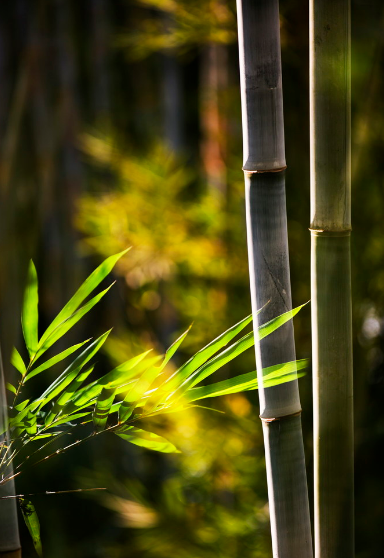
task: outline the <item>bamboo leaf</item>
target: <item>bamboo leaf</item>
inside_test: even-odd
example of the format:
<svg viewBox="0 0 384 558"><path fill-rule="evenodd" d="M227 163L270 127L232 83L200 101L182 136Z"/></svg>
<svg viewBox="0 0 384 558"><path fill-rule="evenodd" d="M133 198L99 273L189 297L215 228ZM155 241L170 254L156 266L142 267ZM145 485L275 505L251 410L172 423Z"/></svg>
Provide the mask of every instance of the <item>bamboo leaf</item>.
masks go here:
<svg viewBox="0 0 384 558"><path fill-rule="evenodd" d="M119 412L119 422L125 422L131 415L137 403L142 397L152 384L153 382L159 374L159 368L151 366L147 369L133 385L128 391L120 407Z"/></svg>
<svg viewBox="0 0 384 558"><path fill-rule="evenodd" d="M26 367L24 362L21 356L15 347L14 347L12 352L11 359L11 363L20 373L23 377L26 373Z"/></svg>
<svg viewBox="0 0 384 558"><path fill-rule="evenodd" d="M32 538L35 549L39 557L43 556L41 540L40 535L40 525L38 517L34 506L31 501L24 498L19 498L19 502L21 510L25 523Z"/></svg>
<svg viewBox="0 0 384 558"><path fill-rule="evenodd" d="M41 403L38 405L40 409L65 389L78 375L83 367L99 350L107 338L111 330L110 330L98 338L85 349L71 364L47 389L40 397Z"/></svg>
<svg viewBox="0 0 384 558"><path fill-rule="evenodd" d="M66 404L71 400L74 394L77 390L92 372L95 366L92 366L86 370L78 375L66 388L54 404L53 407L47 415L45 419L45 425L51 424L55 419L64 409Z"/></svg>
<svg viewBox="0 0 384 558"><path fill-rule="evenodd" d="M119 253L111 256L99 265L83 283L73 296L59 313L44 333L41 340L41 344L44 344L45 342L62 323L67 321L77 310L81 304L101 282L112 270L116 263L129 249L129 248Z"/></svg>
<svg viewBox="0 0 384 558"><path fill-rule="evenodd" d="M24 422L25 429L28 435L30 436L34 436L37 432L37 415L31 411L29 411L25 419L25 424Z"/></svg>
<svg viewBox="0 0 384 558"><path fill-rule="evenodd" d="M277 317L262 325L258 329L258 339L260 340L264 338L272 333L280 327L292 319L307 303L302 305L295 308L290 311L284 313Z"/></svg>
<svg viewBox="0 0 384 558"><path fill-rule="evenodd" d="M14 407L17 411L21 412L28 404L30 400L28 399L25 400Z"/></svg>
<svg viewBox="0 0 384 558"><path fill-rule="evenodd" d="M242 375L209 385L191 389L185 393L185 400L191 402L210 397L215 397L256 389L258 389L257 373L254 371ZM301 376L298 373L296 376L296 371L305 368L309 362L305 359L287 363L269 367L263 370L264 377L263 381L264 387L281 384Z"/></svg>
<svg viewBox="0 0 384 558"><path fill-rule="evenodd" d="M100 431L105 429L107 422L108 416L114 400L116 390L113 388L103 387L101 392L98 397L96 401L95 408L93 414L93 422L96 430Z"/></svg>
<svg viewBox="0 0 384 558"><path fill-rule="evenodd" d="M87 412L77 413L69 415L66 415L59 419L60 420L55 421L55 427L59 426L63 424L67 424L68 422L73 421L79 418L92 415L92 414L91 410Z"/></svg>
<svg viewBox="0 0 384 558"><path fill-rule="evenodd" d="M22 318L21 316L23 334L27 349L31 358L34 356L38 345L38 282L36 269L32 260L31 260L29 265L27 277L27 285L25 290L22 311Z"/></svg>
<svg viewBox="0 0 384 558"><path fill-rule="evenodd" d="M254 345L254 333L250 332L223 351L204 364L192 374L171 394L167 395L166 401L172 398L180 397L188 390L212 374L217 370L232 360L247 349ZM259 339L263 339L272 333L291 319L297 314L304 305L302 305L275 318L260 326L257 333Z"/></svg>
<svg viewBox="0 0 384 558"><path fill-rule="evenodd" d="M11 383L7 382L6 383L6 388L13 393L16 394L17 392L16 388Z"/></svg>
<svg viewBox="0 0 384 558"><path fill-rule="evenodd" d="M180 451L170 442L164 438L156 434L130 426L123 426L115 431L115 434L127 441L133 444L149 449L165 453L180 453Z"/></svg>
<svg viewBox="0 0 384 558"><path fill-rule="evenodd" d="M127 361L110 372L98 380L80 389L73 399L68 402L67 406L63 409L63 413L71 413L80 408L92 403L104 387L108 385L116 389L117 394L124 391L124 387L130 384L134 379L138 375L145 369L161 360L162 356L156 356L146 362L144 358L151 351L147 351Z"/></svg>
<svg viewBox="0 0 384 558"><path fill-rule="evenodd" d="M226 345L244 329L252 320L252 315L250 315L245 318L230 328L194 355L170 377L164 382L170 389L174 388L193 372L199 368L203 364L212 356Z"/></svg>
<svg viewBox="0 0 384 558"><path fill-rule="evenodd" d="M26 382L30 379L43 371L47 370L73 353L89 341L90 339L85 340L85 341L75 345L63 351L57 355L48 360L35 369L33 369L26 375L25 382Z"/></svg>
<svg viewBox="0 0 384 558"><path fill-rule="evenodd" d="M38 349L35 357L35 361L50 347L59 339L70 329L89 311L94 307L109 290L113 285L112 283L109 287L94 297L87 303L68 318L57 326L48 337L47 336L43 342L43 337L40 341Z"/></svg>
<svg viewBox="0 0 384 558"><path fill-rule="evenodd" d="M192 326L192 324L166 351L165 356L163 362L160 367L160 372L164 369L166 365L175 353L182 343L188 334Z"/></svg>

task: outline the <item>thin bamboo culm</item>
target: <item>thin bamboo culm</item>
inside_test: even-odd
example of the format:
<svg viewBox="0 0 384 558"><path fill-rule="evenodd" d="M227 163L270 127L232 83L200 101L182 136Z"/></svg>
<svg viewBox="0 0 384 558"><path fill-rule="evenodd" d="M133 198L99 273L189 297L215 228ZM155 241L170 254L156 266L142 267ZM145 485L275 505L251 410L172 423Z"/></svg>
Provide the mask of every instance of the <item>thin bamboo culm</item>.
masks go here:
<svg viewBox="0 0 384 558"><path fill-rule="evenodd" d="M354 558L354 526L353 403L350 248L351 213L350 154L350 0L310 0L310 43L311 185L311 264L313 372L315 485L314 490L315 558Z"/></svg>
<svg viewBox="0 0 384 558"><path fill-rule="evenodd" d="M291 298L285 193L285 156L280 41L279 10L278 0L237 0L242 108L247 229L251 293L255 332L258 325L256 310L268 303L260 316L263 322L291 309ZM305 463L301 425L301 409L297 380L267 389L262 389L262 368L295 359L295 350L293 326L290 322L270 336L255 344L259 382L260 414L263 423L273 552L274 558L311 558L313 554Z"/></svg>
<svg viewBox="0 0 384 558"><path fill-rule="evenodd" d="M17 512L17 503L14 497L16 495L14 481L11 480L0 486L0 557L9 558L21 558L21 553ZM7 412L6 397L1 352L0 350L0 432L6 432L0 435L0 462L3 457L6 450L7 438L6 428L7 420ZM8 466L6 470L2 470L2 476L12 475L12 466Z"/></svg>

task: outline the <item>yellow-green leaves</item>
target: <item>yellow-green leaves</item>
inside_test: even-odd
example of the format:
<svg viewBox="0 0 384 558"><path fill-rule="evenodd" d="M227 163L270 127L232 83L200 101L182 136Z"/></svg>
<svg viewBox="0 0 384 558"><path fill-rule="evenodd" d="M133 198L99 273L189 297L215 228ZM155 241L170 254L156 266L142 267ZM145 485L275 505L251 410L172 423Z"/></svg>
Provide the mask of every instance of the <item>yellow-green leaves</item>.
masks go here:
<svg viewBox="0 0 384 558"><path fill-rule="evenodd" d="M13 348L12 354L11 357L11 364L19 371L22 376L25 376L26 372L26 367L23 360L20 355L16 348Z"/></svg>
<svg viewBox="0 0 384 558"><path fill-rule="evenodd" d="M36 269L32 260L31 260L29 265L27 279L27 284L24 295L21 320L24 339L30 356L32 358L37 350L38 342L38 282Z"/></svg>
<svg viewBox="0 0 384 558"><path fill-rule="evenodd" d="M41 540L40 535L40 525L38 517L35 508L32 503L28 500L24 498L19 498L19 502L23 517L30 534L32 538L35 549L39 557L43 556Z"/></svg>
<svg viewBox="0 0 384 558"><path fill-rule="evenodd" d="M104 387L97 398L93 415L93 422L96 430L103 430L106 426L109 413L114 400L116 389L108 387Z"/></svg>
<svg viewBox="0 0 384 558"><path fill-rule="evenodd" d="M44 346L49 337L53 335L54 331L66 322L78 309L81 304L111 271L117 262L129 249L127 249L119 253L108 258L97 268L91 274L84 282L52 322L43 335L40 342L40 346ZM86 311L87 311L97 303L102 296L98 295L100 298L95 297L94 302ZM106 294L107 290L100 294ZM85 311L80 317L86 313ZM87 305L82 308L85 309Z"/></svg>
<svg viewBox="0 0 384 558"><path fill-rule="evenodd" d="M153 450L165 453L180 453L180 451L170 442L164 438L152 432L147 431L130 426L123 426L114 432L120 437L129 442L142 447Z"/></svg>

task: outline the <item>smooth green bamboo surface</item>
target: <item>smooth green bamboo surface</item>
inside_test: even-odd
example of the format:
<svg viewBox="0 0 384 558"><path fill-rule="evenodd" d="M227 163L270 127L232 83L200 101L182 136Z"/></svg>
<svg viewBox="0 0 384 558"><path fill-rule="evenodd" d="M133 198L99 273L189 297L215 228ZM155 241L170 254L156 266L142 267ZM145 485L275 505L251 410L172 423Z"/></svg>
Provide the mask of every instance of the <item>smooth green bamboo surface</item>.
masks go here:
<svg viewBox="0 0 384 558"><path fill-rule="evenodd" d="M312 235L312 313L313 355L314 432L315 488L315 554L317 558L352 558L354 554L354 507L353 484L354 473L353 454L353 398L351 308L350 257L350 236L341 237Z"/></svg>
<svg viewBox="0 0 384 558"><path fill-rule="evenodd" d="M310 0L310 127L311 149L311 229L338 231L351 230L350 151L350 0Z"/></svg>
<svg viewBox="0 0 384 558"><path fill-rule="evenodd" d="M351 199L350 178L350 0L311 0L310 9L310 52L311 176L311 193L312 271L311 278L314 418L315 496L315 558L354 558L353 392L350 263Z"/></svg>

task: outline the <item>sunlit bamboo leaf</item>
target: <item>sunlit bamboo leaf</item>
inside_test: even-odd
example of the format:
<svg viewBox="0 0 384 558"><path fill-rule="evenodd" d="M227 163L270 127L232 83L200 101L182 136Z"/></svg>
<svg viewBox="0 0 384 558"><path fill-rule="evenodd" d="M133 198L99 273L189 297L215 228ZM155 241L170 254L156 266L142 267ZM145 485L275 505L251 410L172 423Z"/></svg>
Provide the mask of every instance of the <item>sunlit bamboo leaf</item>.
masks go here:
<svg viewBox="0 0 384 558"><path fill-rule="evenodd" d="M169 387L173 389L203 364L217 352L230 342L235 337L252 321L252 315L249 315L235 325L230 328L194 355L170 377L166 380L167 388Z"/></svg>
<svg viewBox="0 0 384 558"><path fill-rule="evenodd" d="M21 412L28 404L30 400L28 399L25 400L14 407L18 412Z"/></svg>
<svg viewBox="0 0 384 558"><path fill-rule="evenodd" d="M158 362L163 357L157 356L147 361L143 360L150 351L147 351L127 361L96 381L79 390L77 394L74 394L74 398L69 402L63 410L66 414L71 413L87 404L92 404L103 388L108 385L116 389L116 393L124 392L124 386L126 386L145 369L149 366Z"/></svg>
<svg viewBox="0 0 384 558"><path fill-rule="evenodd" d="M24 376L26 372L26 367L24 362L21 356L15 347L14 347L12 352L11 359L11 364L19 371L22 376Z"/></svg>
<svg viewBox="0 0 384 558"><path fill-rule="evenodd" d="M210 397L215 397L256 389L258 389L257 373L254 371L242 375L209 385L190 389L185 394L183 400L190 402ZM296 371L305 368L308 364L308 360L304 359L303 360L295 361L279 365L269 367L263 370L264 376L263 383L265 387L269 387L290 381L304 374L296 374Z"/></svg>
<svg viewBox="0 0 384 558"><path fill-rule="evenodd" d="M165 453L180 453L180 451L170 442L164 438L156 434L130 426L123 426L115 431L116 435L133 444L149 449Z"/></svg>
<svg viewBox="0 0 384 558"><path fill-rule="evenodd" d="M43 555L41 540L40 535L40 525L39 521L34 505L28 500L24 498L19 498L19 502L21 510L25 523L32 538L35 549L39 557L42 557Z"/></svg>
<svg viewBox="0 0 384 558"><path fill-rule="evenodd" d="M116 390L113 388L103 387L101 392L98 397L96 401L95 408L93 414L93 421L96 431L104 430L106 426L109 413L114 400Z"/></svg>
<svg viewBox="0 0 384 558"><path fill-rule="evenodd" d="M33 369L26 375L25 382L26 382L33 377L45 370L47 370L73 353L81 347L91 339L86 340L67 349L56 355L42 364L38 368Z"/></svg>
<svg viewBox="0 0 384 558"><path fill-rule="evenodd" d="M27 277L27 284L24 295L22 310L22 318L21 316L23 334L27 349L31 358L34 356L38 345L38 282L36 269L32 260L31 260L29 265Z"/></svg>
<svg viewBox="0 0 384 558"><path fill-rule="evenodd" d="M24 422L26 431L29 436L34 436L37 432L37 417L36 413L31 413L33 412L29 411L26 417Z"/></svg>
<svg viewBox="0 0 384 558"><path fill-rule="evenodd" d="M164 359L160 367L160 371L164 369L167 364L172 357L180 346L188 334L192 326L190 326L172 345L168 348L165 354Z"/></svg>
<svg viewBox="0 0 384 558"><path fill-rule="evenodd" d="M173 394L167 396L166 400L180 397L189 389L196 385L249 348L254 345L254 334L251 332L239 340L204 364L192 374L177 388ZM261 325L258 329L258 338L262 339L276 330L295 316L304 305L302 305L291 311L285 313L278 317L271 320L265 324Z"/></svg>
<svg viewBox="0 0 384 558"><path fill-rule="evenodd" d="M57 326L47 338L43 342L43 338L40 340L37 352L34 360L36 361L41 355L59 339L70 329L88 312L94 307L109 290L113 284L106 289L94 297L87 303L68 318Z"/></svg>
<svg viewBox="0 0 384 558"><path fill-rule="evenodd" d="M55 318L42 336L41 341L42 346L58 327L62 323L67 321L77 310L81 304L111 271L117 262L129 249L129 248L119 253L111 256L99 265L83 283L73 296Z"/></svg>
<svg viewBox="0 0 384 558"><path fill-rule="evenodd" d="M258 339L262 339L269 335L286 323L292 319L307 303L297 307L288 312L284 313L277 317L262 325L258 329Z"/></svg>
<svg viewBox="0 0 384 558"><path fill-rule="evenodd" d="M16 394L17 392L16 388L11 383L7 382L6 384L6 388L13 393Z"/></svg>
<svg viewBox="0 0 384 558"><path fill-rule="evenodd" d="M119 410L119 422L123 422L127 420L130 416L135 408L135 404L139 401L155 380L159 373L159 368L152 366L148 368L132 386L128 391L125 397Z"/></svg>
<svg viewBox="0 0 384 558"><path fill-rule="evenodd" d="M50 425L54 419L62 412L66 405L72 398L74 394L92 372L95 366L92 366L83 372L79 373L77 377L71 382L61 394L59 398L55 402L52 408L49 412L45 418L45 425Z"/></svg>
<svg viewBox="0 0 384 558"><path fill-rule="evenodd" d="M39 406L40 409L65 389L78 375L83 367L98 351L106 340L111 330L110 330L98 338L85 349L71 364L45 391L40 398L42 401Z"/></svg>

